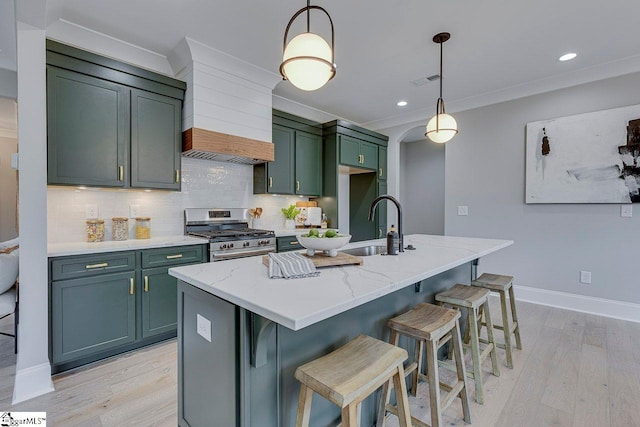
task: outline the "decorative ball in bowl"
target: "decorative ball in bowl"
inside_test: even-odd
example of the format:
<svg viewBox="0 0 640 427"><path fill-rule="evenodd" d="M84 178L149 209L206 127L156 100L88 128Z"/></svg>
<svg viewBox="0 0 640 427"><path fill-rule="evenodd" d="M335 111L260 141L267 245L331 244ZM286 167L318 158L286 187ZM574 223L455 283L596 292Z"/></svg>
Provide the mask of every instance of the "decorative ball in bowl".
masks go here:
<svg viewBox="0 0 640 427"><path fill-rule="evenodd" d="M329 254L328 256L333 257L337 256L338 249L339 249L346 245L351 240L351 235L345 235L337 233L337 231L329 229L324 232L319 232L318 229L310 229L308 234L298 235L297 238L301 245L307 249L307 256L314 256L317 251L322 251Z"/></svg>

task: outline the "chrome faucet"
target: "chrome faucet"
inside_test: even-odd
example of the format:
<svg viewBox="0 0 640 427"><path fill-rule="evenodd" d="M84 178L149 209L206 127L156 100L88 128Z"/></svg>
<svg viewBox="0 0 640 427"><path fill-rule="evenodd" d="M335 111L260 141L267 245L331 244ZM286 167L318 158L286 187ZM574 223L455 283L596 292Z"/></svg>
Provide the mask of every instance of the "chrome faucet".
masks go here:
<svg viewBox="0 0 640 427"><path fill-rule="evenodd" d="M404 253L403 233L402 208L398 200L391 196L387 195L383 195L376 198L372 203L370 207L368 217L369 221L373 221L375 208L379 202L385 199L389 200L394 203L397 209L398 217L398 225L399 247L399 251Z"/></svg>

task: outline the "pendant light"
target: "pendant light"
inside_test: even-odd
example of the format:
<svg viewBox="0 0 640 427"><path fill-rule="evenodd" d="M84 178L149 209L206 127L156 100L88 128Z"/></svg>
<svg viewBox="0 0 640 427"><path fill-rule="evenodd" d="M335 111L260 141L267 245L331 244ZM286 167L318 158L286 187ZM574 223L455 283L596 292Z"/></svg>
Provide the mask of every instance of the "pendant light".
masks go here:
<svg viewBox="0 0 640 427"><path fill-rule="evenodd" d="M336 68L334 61L334 29L332 20L327 11L319 6L310 5L310 0L307 0L307 6L296 12L290 20L286 28L283 45L283 61L279 68L284 80L288 80L297 88L307 91L312 91L320 88L335 76ZM331 30L331 46L320 36L310 32L310 13L313 8L325 13L329 19ZM306 11L307 16L307 31L296 36L287 44L288 34L293 21Z"/></svg>
<svg viewBox="0 0 640 427"><path fill-rule="evenodd" d="M450 39L450 33L443 32L435 35L433 38L433 42L440 44L440 94L436 106L436 114L427 124L425 136L429 138L432 141L438 143L445 143L452 139L458 132L456 120L453 117L445 112L445 104L442 95L442 89L443 73L442 69L443 59L443 43Z"/></svg>

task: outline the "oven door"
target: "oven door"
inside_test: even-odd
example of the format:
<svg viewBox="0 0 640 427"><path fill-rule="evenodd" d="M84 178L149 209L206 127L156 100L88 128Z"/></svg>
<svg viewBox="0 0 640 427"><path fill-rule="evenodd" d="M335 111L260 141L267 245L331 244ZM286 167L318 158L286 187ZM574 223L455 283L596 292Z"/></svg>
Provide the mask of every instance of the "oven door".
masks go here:
<svg viewBox="0 0 640 427"><path fill-rule="evenodd" d="M214 251L210 251L210 262L214 262L245 257L257 256L261 255L265 255L271 252L276 252L276 246L265 246L258 248L251 248L234 250Z"/></svg>

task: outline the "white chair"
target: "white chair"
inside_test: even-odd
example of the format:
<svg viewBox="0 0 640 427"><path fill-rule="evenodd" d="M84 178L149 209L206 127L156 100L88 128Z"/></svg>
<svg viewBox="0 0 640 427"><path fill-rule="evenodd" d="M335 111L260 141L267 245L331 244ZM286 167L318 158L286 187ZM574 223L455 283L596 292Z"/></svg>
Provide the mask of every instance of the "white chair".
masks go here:
<svg viewBox="0 0 640 427"><path fill-rule="evenodd" d="M14 334L0 332L0 334L14 338L14 350L17 354L18 305L18 279L18 262L19 264L18 238L8 242L0 242L0 320L5 318L13 314L15 315L14 324Z"/></svg>

